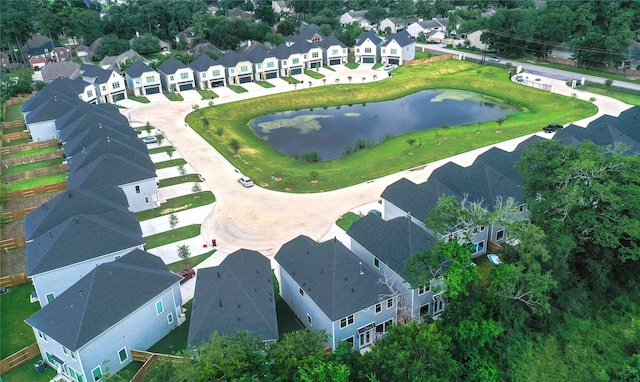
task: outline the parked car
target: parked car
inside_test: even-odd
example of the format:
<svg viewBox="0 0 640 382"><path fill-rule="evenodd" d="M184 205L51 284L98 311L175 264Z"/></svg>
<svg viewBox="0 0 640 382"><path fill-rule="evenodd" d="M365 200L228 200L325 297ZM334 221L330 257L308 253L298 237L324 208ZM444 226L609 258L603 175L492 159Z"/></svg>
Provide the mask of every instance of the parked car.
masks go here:
<svg viewBox="0 0 640 382"><path fill-rule="evenodd" d="M238 178L239 183L243 185L245 187L250 187L254 185L252 179L246 176L240 176L242 177Z"/></svg>
<svg viewBox="0 0 640 382"><path fill-rule="evenodd" d="M521 75L517 75L515 78L517 82L523 82L524 80L523 76Z"/></svg>
<svg viewBox="0 0 640 382"><path fill-rule="evenodd" d="M500 59L499 58L495 56L492 56L488 58L489 61L494 62L500 62Z"/></svg>
<svg viewBox="0 0 640 382"><path fill-rule="evenodd" d="M151 136L143 138L143 142L147 144L157 143L158 141L158 139L154 136Z"/></svg>
<svg viewBox="0 0 640 382"><path fill-rule="evenodd" d="M184 283L195 276L195 270L191 268L190 268L188 269L187 269L176 272L177 275L182 277L180 284L182 284Z"/></svg>
<svg viewBox="0 0 640 382"><path fill-rule="evenodd" d="M396 66L398 65L391 64L387 64L383 66L383 70L386 71L390 71L398 67Z"/></svg>
<svg viewBox="0 0 640 382"><path fill-rule="evenodd" d="M551 133L556 132L562 129L563 127L563 125L559 124L549 124L549 125L543 128L543 131L547 133Z"/></svg>

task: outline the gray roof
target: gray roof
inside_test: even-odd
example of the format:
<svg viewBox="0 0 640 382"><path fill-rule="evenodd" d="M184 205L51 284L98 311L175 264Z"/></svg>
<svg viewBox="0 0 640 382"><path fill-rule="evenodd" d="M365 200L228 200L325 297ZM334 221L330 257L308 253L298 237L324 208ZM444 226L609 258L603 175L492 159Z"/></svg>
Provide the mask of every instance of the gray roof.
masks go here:
<svg viewBox="0 0 640 382"><path fill-rule="evenodd" d="M73 173L66 180L69 188L78 188L89 189L106 185L114 185L118 186L149 179L156 178L155 169L135 163L118 155L109 154L97 159Z"/></svg>
<svg viewBox="0 0 640 382"><path fill-rule="evenodd" d="M430 20L417 21L418 25L424 29L445 28L447 24L448 25L448 20L444 19L447 23L443 25L439 21L443 19L432 19Z"/></svg>
<svg viewBox="0 0 640 382"><path fill-rule="evenodd" d="M163 63L158 67L158 71L163 73L166 74L174 74L180 69L188 68L185 64L181 62L174 57L170 57L168 60Z"/></svg>
<svg viewBox="0 0 640 382"><path fill-rule="evenodd" d="M98 215L116 210L128 212L128 205L126 197L122 189L114 186L110 186L99 193L89 190L66 190L56 196L29 213L24 218L24 231L26 240L31 240L43 234L72 217L77 215L86 214ZM135 218L135 214L131 215Z"/></svg>
<svg viewBox="0 0 640 382"><path fill-rule="evenodd" d="M190 67L195 71L200 72L204 72L206 71L211 67L219 64L214 60L210 57L205 54L202 54L195 60L190 64Z"/></svg>
<svg viewBox="0 0 640 382"><path fill-rule="evenodd" d="M31 276L99 257L105 255L144 244L138 222L133 223L128 219L122 219L123 213L114 209L121 214L105 213L100 216L83 214L74 216L59 224L47 232L40 235L26 245L26 254L27 274Z"/></svg>
<svg viewBox="0 0 640 382"><path fill-rule="evenodd" d="M452 195L460 198L455 192L440 182L434 179L430 179L420 184L416 184L405 178L403 178L386 187L380 197L391 203L402 210L410 214L420 221L423 221L430 216L430 211L437 205L437 201L441 196Z"/></svg>
<svg viewBox="0 0 640 382"><path fill-rule="evenodd" d="M80 76L80 66L76 63L72 61L64 61L62 62L52 62L47 64L41 71L43 81L50 83L56 79L62 77L74 79Z"/></svg>
<svg viewBox="0 0 640 382"><path fill-rule="evenodd" d="M193 49L189 50L189 52L193 55L198 55L203 53L207 51L214 51L219 53L222 54L222 51L218 48L209 42L204 42L206 43L201 43L196 45Z"/></svg>
<svg viewBox="0 0 640 382"><path fill-rule="evenodd" d="M234 51L229 51L218 59L218 63L228 68L233 67L234 67L240 62L244 61L248 61L247 59Z"/></svg>
<svg viewBox="0 0 640 382"><path fill-rule="evenodd" d="M135 131L128 125L121 125L96 125L92 128L87 128L82 131L78 131L73 135L67 138L61 137L64 149L66 154L71 155L76 152L89 145L93 142L104 137L110 137L114 139L118 139L124 141L128 141L128 139L137 139Z"/></svg>
<svg viewBox="0 0 640 382"><path fill-rule="evenodd" d="M129 123L125 116L101 107L97 105L82 102L66 110L64 114L60 116L56 119L56 127L61 133L65 130L64 137L67 138L74 133L94 126L98 123L102 123L112 125ZM80 120L87 125L80 126ZM96 124L91 124L94 120Z"/></svg>
<svg viewBox="0 0 640 382"><path fill-rule="evenodd" d="M380 302L383 297L390 294L389 288L379 283L379 278L374 270L368 265L362 263L360 259L337 240L330 240L323 243L318 243L306 236L300 236L284 244L278 252L275 258L281 266L333 322Z"/></svg>
<svg viewBox="0 0 640 382"><path fill-rule="evenodd" d="M553 139L567 145L578 145L584 141L588 140L600 146L608 146L617 143L623 143L631 147L624 155L634 155L640 152L640 142L637 138L640 138L640 134L637 126L640 126L640 122L636 122L635 128L620 121L614 117L605 115L589 123L586 129L582 127L572 124L566 127L555 134ZM634 134L638 137L634 138L628 134ZM628 131L621 131L620 127Z"/></svg>
<svg viewBox="0 0 640 382"><path fill-rule="evenodd" d="M256 49L260 49L265 51L269 51L272 49L271 48L264 44L257 41L251 40L249 40L246 44L242 46L238 49L235 51L239 54L246 57L247 53Z"/></svg>
<svg viewBox="0 0 640 382"><path fill-rule="evenodd" d="M125 70L125 73L131 77L132 78L137 78L141 76L143 74L147 72L154 72L154 70L147 65L142 61L141 60L137 60L137 61L130 66L130 67Z"/></svg>
<svg viewBox="0 0 640 382"><path fill-rule="evenodd" d="M31 111L25 118L27 124L49 121L54 121L65 113L75 105L76 105L84 102L78 98L59 97L55 96L51 99L42 103Z"/></svg>
<svg viewBox="0 0 640 382"><path fill-rule="evenodd" d="M369 31L361 33L356 39L356 41L355 45L357 46L361 45L368 39L372 41L375 45L380 45L382 41L376 34L374 30L369 30Z"/></svg>
<svg viewBox="0 0 640 382"><path fill-rule="evenodd" d="M114 70L107 70L91 64L83 64L80 68L81 73L82 77L87 78L91 78L95 80L91 83L98 84L106 84L109 80Z"/></svg>
<svg viewBox="0 0 640 382"><path fill-rule="evenodd" d="M332 35L325 37L323 40L318 43L318 47L319 46L325 49L328 49L329 47L337 45L343 48L347 48L347 46L339 40L333 35Z"/></svg>
<svg viewBox="0 0 640 382"><path fill-rule="evenodd" d="M39 46L30 48L28 51L29 57L34 56L43 55L46 53L45 50L49 51L49 52L56 48L62 48L69 49L56 41L48 41L50 42L46 42Z"/></svg>
<svg viewBox="0 0 640 382"><path fill-rule="evenodd" d="M356 11L353 11L345 12L353 18L359 20L357 19L361 19L365 18L368 11L369 10L360 10Z"/></svg>
<svg viewBox="0 0 640 382"><path fill-rule="evenodd" d="M373 255L403 278L404 274L405 263L413 253L429 250L435 244L435 238L426 231L415 224L409 218L400 217L386 221L374 214L368 214L354 222L347 232L348 235L369 251Z"/></svg>
<svg viewBox="0 0 640 382"><path fill-rule="evenodd" d="M220 335L233 336L239 331L250 331L252 335L261 337L263 341L278 339L278 329L275 304L275 293L272 281L272 274L269 259L258 252L241 249L229 255L219 266L198 270L194 299L190 321L188 340L188 344L197 346L209 339L216 330Z"/></svg>
<svg viewBox="0 0 640 382"><path fill-rule="evenodd" d="M252 49L247 50L242 54L246 59L253 63L262 63L265 59L270 58L275 56L271 52L263 49L259 47L255 47Z"/></svg>
<svg viewBox="0 0 640 382"><path fill-rule="evenodd" d="M102 157L108 154L117 155L130 161L148 168L153 167L153 163L150 158L147 147L141 140L134 138L126 140L120 140L108 137L103 137L89 145L74 153L71 156L67 155L67 160L70 172L73 173L79 170L93 161Z"/></svg>
<svg viewBox="0 0 640 382"><path fill-rule="evenodd" d="M169 271L167 267L160 258L140 250L135 250L115 261L101 264L25 321L71 351L76 351L146 304L155 302L155 298L179 282L180 277Z"/></svg>
<svg viewBox="0 0 640 382"><path fill-rule="evenodd" d="M385 40L382 46L386 46L392 42L392 41L396 41L401 47L404 47L415 43L415 40L412 39L408 32L409 31L404 30L403 31L389 35Z"/></svg>
<svg viewBox="0 0 640 382"><path fill-rule="evenodd" d="M32 111L39 107L43 104L49 101L55 97L59 98L63 98L70 102L79 101L78 95L71 92L67 89L67 90L54 86L57 81L55 81L48 85L41 90L35 93L36 94L20 106L23 113Z"/></svg>

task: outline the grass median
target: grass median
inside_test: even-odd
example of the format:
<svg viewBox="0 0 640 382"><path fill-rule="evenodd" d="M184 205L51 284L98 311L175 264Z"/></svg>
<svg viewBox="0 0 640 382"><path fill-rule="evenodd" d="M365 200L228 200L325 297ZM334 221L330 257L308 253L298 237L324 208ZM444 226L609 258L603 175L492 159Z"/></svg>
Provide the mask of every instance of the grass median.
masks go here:
<svg viewBox="0 0 640 382"><path fill-rule="evenodd" d="M175 158L177 159L173 159L166 161L158 162L154 164L154 166L156 170L183 165L186 165L187 162L182 158Z"/></svg>
<svg viewBox="0 0 640 382"><path fill-rule="evenodd" d="M187 175L168 178L162 179L158 181L158 186L161 188L183 183L202 183L202 180L199 174L187 174Z"/></svg>
<svg viewBox="0 0 640 382"><path fill-rule="evenodd" d="M267 96L201 109L206 117L225 129L224 139L220 140L212 131L206 132L199 115L193 113L187 116L187 122L235 167L253 179L255 183L275 190L302 193L334 190L380 177L499 142L536 132L549 123L568 123L595 114L598 109L591 103L519 85L510 81L507 70L491 67L486 67L463 61L449 60L431 64L397 68L391 77L382 81L363 84L342 83ZM447 129L434 128L393 137L377 145L342 158L316 163L306 163L284 155L255 134L248 125L248 121L261 115L290 110L367 103L396 99L425 89L453 89L471 91L502 99L520 108L523 112L512 115L500 126L494 121L466 126L454 126ZM408 138L422 143L422 148L410 147L407 143ZM230 143L235 140L240 148L236 156ZM316 176L317 183L313 181L312 171ZM272 181L273 177L282 179L278 182Z"/></svg>
<svg viewBox="0 0 640 382"><path fill-rule="evenodd" d="M140 222L146 220L162 216L169 215L173 213L198 207L210 204L216 201L212 191L203 191L196 193L169 199L159 207L149 210L138 212L136 215Z"/></svg>
<svg viewBox="0 0 640 382"><path fill-rule="evenodd" d="M198 236L201 231L201 224L193 224L168 231L144 237L145 243L145 247L147 250L191 238Z"/></svg>

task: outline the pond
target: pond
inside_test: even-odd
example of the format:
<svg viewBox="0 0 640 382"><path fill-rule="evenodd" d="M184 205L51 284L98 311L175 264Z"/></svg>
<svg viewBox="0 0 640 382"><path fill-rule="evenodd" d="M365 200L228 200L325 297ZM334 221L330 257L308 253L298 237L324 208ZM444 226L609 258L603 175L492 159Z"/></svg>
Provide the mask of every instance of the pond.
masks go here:
<svg viewBox="0 0 640 382"><path fill-rule="evenodd" d="M341 157L378 143L389 137L422 130L497 120L511 114L521 112L516 107L478 93L464 91L439 89L421 91L395 100L365 104L289 111L260 116L250 121L249 125L254 132L284 154L310 161L328 160Z"/></svg>

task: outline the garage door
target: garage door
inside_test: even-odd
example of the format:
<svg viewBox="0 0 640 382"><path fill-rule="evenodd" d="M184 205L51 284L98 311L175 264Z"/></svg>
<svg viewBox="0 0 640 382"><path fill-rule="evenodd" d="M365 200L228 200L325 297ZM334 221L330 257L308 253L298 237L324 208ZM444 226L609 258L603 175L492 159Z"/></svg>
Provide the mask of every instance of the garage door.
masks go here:
<svg viewBox="0 0 640 382"><path fill-rule="evenodd" d="M125 99L125 94L124 92L120 92L120 93L113 94L113 96L112 97L114 102Z"/></svg>
<svg viewBox="0 0 640 382"><path fill-rule="evenodd" d="M310 64L310 67L313 68L317 68L321 66L320 62L314 62Z"/></svg>
<svg viewBox="0 0 640 382"><path fill-rule="evenodd" d="M156 86L152 87L149 87L145 89L145 93L148 94L156 94L160 93L160 86Z"/></svg>
<svg viewBox="0 0 640 382"><path fill-rule="evenodd" d="M210 87L215 87L224 86L224 80L220 79L221 80L212 80L210 84L212 86Z"/></svg>
<svg viewBox="0 0 640 382"><path fill-rule="evenodd" d="M340 65L341 63L341 59L333 59L329 60L329 65Z"/></svg>
<svg viewBox="0 0 640 382"><path fill-rule="evenodd" d="M389 58L388 61L389 64L399 65L400 64L400 60L396 58Z"/></svg>
<svg viewBox="0 0 640 382"><path fill-rule="evenodd" d="M272 71L274 72L269 72L265 73L265 78L268 79L273 79L278 77L277 75L277 71Z"/></svg>
<svg viewBox="0 0 640 382"><path fill-rule="evenodd" d="M252 77L251 75L247 75L245 76L239 77L239 83L245 83L252 82Z"/></svg>
<svg viewBox="0 0 640 382"><path fill-rule="evenodd" d="M294 68L296 69L291 69L291 75L303 74L302 73L302 68Z"/></svg>
<svg viewBox="0 0 640 382"><path fill-rule="evenodd" d="M373 57L363 57L362 62L365 63L375 63L375 58Z"/></svg>
<svg viewBox="0 0 640 382"><path fill-rule="evenodd" d="M179 87L179 91L193 90L193 87L192 83L188 83L186 84L180 84Z"/></svg>

